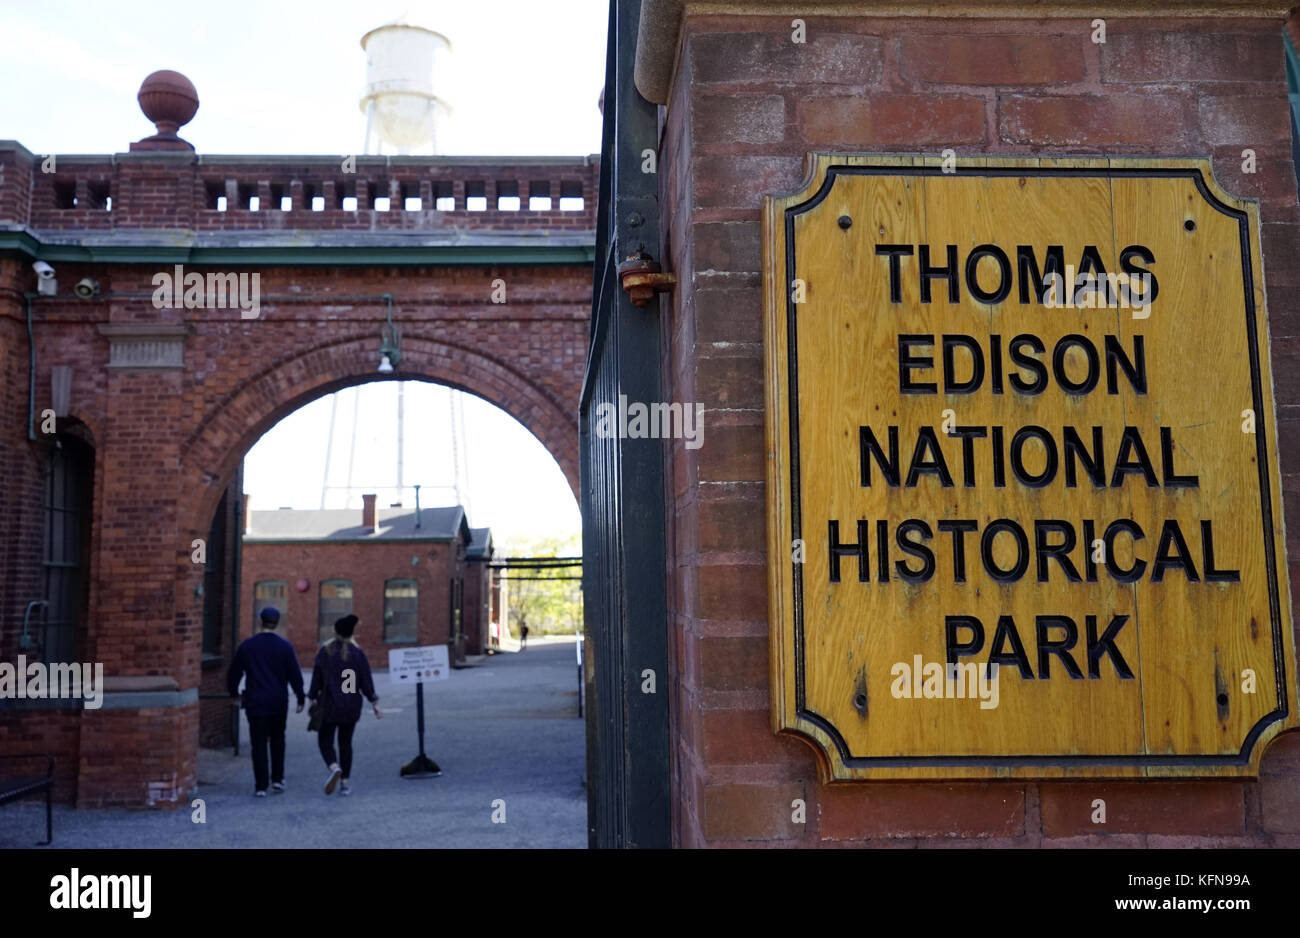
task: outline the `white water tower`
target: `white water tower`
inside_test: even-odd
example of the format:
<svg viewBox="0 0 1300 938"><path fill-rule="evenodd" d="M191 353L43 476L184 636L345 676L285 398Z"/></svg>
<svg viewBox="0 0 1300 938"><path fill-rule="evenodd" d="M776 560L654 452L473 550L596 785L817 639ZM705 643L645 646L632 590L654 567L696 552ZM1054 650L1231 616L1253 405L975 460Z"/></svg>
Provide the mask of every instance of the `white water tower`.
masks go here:
<svg viewBox="0 0 1300 938"><path fill-rule="evenodd" d="M366 86L360 101L360 108L366 115L365 153L380 153L385 144L403 155L421 149L436 154L444 123L451 109L434 93L436 68L451 50L450 41L441 34L425 28L398 22L379 27L365 34L360 41L367 58Z"/></svg>

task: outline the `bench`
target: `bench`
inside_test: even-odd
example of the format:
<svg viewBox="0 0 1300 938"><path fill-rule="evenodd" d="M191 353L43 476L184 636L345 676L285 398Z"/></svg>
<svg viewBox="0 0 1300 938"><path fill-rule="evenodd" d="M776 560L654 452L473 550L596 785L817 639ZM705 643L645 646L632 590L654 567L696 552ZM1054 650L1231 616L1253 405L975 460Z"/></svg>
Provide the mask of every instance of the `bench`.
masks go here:
<svg viewBox="0 0 1300 938"><path fill-rule="evenodd" d="M48 845L52 843L52 804L54 758L46 754L35 754L13 755L0 754L0 760L25 760L46 759L46 775L21 775L9 777L0 776L0 806L23 798L33 793L45 790L47 840L37 845Z"/></svg>

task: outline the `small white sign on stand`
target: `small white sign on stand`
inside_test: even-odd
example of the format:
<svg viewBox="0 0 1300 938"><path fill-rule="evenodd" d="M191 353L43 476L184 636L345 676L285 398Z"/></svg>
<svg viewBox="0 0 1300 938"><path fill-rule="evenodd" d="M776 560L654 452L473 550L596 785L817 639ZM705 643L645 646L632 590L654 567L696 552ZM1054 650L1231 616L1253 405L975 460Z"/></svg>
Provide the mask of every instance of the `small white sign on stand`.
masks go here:
<svg viewBox="0 0 1300 938"><path fill-rule="evenodd" d="M448 649L446 645L399 648L389 650L389 680L394 684L422 683L431 681L448 679L450 670L449 664Z"/></svg>

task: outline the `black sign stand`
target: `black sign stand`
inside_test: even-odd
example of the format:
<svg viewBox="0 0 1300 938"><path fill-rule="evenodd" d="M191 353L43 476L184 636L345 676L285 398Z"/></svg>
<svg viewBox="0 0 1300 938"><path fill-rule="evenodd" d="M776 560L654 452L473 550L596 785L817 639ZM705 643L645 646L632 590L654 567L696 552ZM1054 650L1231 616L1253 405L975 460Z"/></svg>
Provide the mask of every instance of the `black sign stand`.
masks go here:
<svg viewBox="0 0 1300 938"><path fill-rule="evenodd" d="M410 778L430 778L442 775L441 770L437 763L427 757L425 753L424 738L425 731L423 681L418 681L417 686L417 723L419 747L418 755L410 762L403 766L400 770L401 777Z"/></svg>

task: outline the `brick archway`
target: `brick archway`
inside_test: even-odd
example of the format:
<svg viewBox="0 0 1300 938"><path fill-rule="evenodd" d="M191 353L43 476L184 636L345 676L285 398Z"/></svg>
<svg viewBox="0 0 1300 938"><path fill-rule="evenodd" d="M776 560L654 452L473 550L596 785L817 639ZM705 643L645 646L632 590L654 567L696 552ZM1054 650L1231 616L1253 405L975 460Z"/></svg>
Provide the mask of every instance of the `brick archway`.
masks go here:
<svg viewBox="0 0 1300 938"><path fill-rule="evenodd" d="M315 399L340 389L378 380L422 380L442 384L474 394L507 412L529 430L556 460L576 498L578 493L578 419L543 389L511 366L489 353L411 331L403 337L401 368L389 377L375 373L376 343L373 334L346 336L299 349L255 373L205 415L182 445L182 504L192 506L181 520L181 528L199 538L206 530L226 485L251 445L280 420Z"/></svg>
<svg viewBox="0 0 1300 938"><path fill-rule="evenodd" d="M576 495L579 463L578 405L588 340L598 161L586 158L438 158L432 161L361 157L344 179L334 157L214 157L143 150L116 158L59 156L57 173L42 173L40 158L18 145L0 144L0 303L0 367L12 378L0 400L9 428L0 440L0 513L8 522L0 574L0 659L16 655L25 605L43 595L43 439L28 437L29 415L51 410L84 423L95 440L95 496L85 577L90 609L82 628L86 657L105 666L104 708L0 713L0 740L35 740L57 759L58 797L85 805L181 805L196 783L202 696L220 696L228 643L215 641L204 654L204 613L229 636L234 587L223 585L222 602L207 603L203 562L192 557L194 539L207 537L245 451L273 424L311 399L374 379L414 379L444 384L487 399L526 426L555 458ZM228 290L210 290L198 302L158 301L156 276L250 274L255 306L236 309ZM376 373L382 330L390 320L402 330L400 368L388 377ZM40 259L58 270L54 294L39 294L31 262ZM88 295L71 292L82 280L94 284Z"/></svg>

